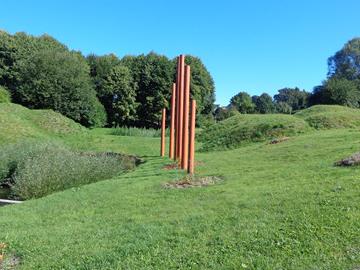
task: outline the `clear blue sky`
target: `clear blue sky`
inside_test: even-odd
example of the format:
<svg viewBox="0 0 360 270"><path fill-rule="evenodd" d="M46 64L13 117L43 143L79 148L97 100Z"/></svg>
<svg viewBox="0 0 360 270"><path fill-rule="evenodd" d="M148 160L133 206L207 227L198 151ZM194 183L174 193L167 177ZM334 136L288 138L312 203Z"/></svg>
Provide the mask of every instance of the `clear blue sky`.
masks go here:
<svg viewBox="0 0 360 270"><path fill-rule="evenodd" d="M184 0L180 1L162 0L126 0L79 1L73 0L49 1L1 0L0 28L11 33L22 31L35 35L48 33L72 49L80 50L85 54L93 53L100 54L114 53L120 57L127 54L140 54L152 51L172 57L182 53L195 55L201 58L213 76L216 86L217 103L226 105L231 97L241 90L254 94L268 93L272 95L280 88L297 86L310 91L326 77L327 69L327 58L341 48L346 41L360 35L360 0L252 0L244 1Z"/></svg>

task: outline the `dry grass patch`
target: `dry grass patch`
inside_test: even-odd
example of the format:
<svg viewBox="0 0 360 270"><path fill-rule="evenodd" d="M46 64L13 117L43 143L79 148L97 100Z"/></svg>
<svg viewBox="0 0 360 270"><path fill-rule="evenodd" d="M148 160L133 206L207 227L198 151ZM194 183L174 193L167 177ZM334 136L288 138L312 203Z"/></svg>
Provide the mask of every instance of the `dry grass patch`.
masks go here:
<svg viewBox="0 0 360 270"><path fill-rule="evenodd" d="M175 181L169 182L164 184L164 187L169 189L176 188L182 189L183 188L200 187L204 187L208 186L213 185L222 181L223 181L223 178L219 176L200 176L202 177L194 176L186 176L185 178Z"/></svg>

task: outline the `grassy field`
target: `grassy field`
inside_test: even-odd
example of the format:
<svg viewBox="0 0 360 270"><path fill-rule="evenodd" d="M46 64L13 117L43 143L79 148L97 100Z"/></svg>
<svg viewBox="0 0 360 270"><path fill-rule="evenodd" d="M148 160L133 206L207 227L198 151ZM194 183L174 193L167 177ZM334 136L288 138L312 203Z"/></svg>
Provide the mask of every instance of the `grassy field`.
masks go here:
<svg viewBox="0 0 360 270"><path fill-rule="evenodd" d="M68 134L58 138L69 146L82 150L112 151L139 155L145 161L135 170L111 179L71 189L17 205L0 208L0 241L9 245L7 252L18 256L21 261L19 269L267 269L360 269L360 168L354 167L349 168L333 167L334 162L360 150L360 130L356 128L349 129L338 128L334 129L310 129L278 144L269 144L268 140L248 143L234 150L201 152L195 156L200 165L195 169L198 176L215 175L222 177L225 181L209 187L182 189L164 189L163 183L183 178L184 174L177 170L164 170L163 167L172 163L168 158L159 158L159 138L118 136L112 135L111 130L103 129Z"/></svg>

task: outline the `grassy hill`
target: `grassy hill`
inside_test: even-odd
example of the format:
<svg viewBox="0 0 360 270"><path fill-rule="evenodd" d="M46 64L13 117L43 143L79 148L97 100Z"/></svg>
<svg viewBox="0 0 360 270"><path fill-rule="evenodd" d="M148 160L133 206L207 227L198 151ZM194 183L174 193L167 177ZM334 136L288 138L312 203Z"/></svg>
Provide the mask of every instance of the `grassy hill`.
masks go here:
<svg viewBox="0 0 360 270"><path fill-rule="evenodd" d="M342 106L334 105L316 105L296 113L295 116L305 120L309 125L317 129L345 128L360 128L360 110Z"/></svg>
<svg viewBox="0 0 360 270"><path fill-rule="evenodd" d="M256 142L268 140L279 137L286 136L291 136L303 133L309 130L310 128L306 122L300 118L296 118L290 115L274 114L259 115L253 114L243 115L245 114L239 114L213 125L201 132L199 139L203 144L202 150L219 150L235 148L241 145L251 142Z"/></svg>
<svg viewBox="0 0 360 270"><path fill-rule="evenodd" d="M277 144L254 143L250 140L239 148L226 151L212 151L196 153L196 175L200 177L212 175L222 177L222 182L210 187L182 189L165 189L162 184L183 178L184 173L178 170L164 170L164 166L172 163L169 159L158 157L159 138L115 136L107 129L89 130L90 136L74 135L63 135L63 140L84 149L121 152L143 156L145 162L132 172L117 176L112 179L56 193L40 199L31 200L19 205L0 207L0 241L8 244L7 253L18 257L21 262L19 269L244 269L357 269L360 265L360 220L359 167L344 168L332 166L335 161L360 150L360 133L355 129L322 129L312 132L305 132L310 128L300 116L269 116L262 119L257 115L239 119L241 123L232 125L226 132L236 131L248 124L253 130L267 122L277 133L266 133L265 140L274 135L293 135L290 140ZM39 126L35 122L31 127Z"/></svg>
<svg viewBox="0 0 360 270"><path fill-rule="evenodd" d="M8 142L12 142L24 138L44 138L54 136L61 136L81 133L86 131L86 129L72 120L63 116L62 115L51 110L31 110L20 105L9 103L0 103L0 144Z"/></svg>

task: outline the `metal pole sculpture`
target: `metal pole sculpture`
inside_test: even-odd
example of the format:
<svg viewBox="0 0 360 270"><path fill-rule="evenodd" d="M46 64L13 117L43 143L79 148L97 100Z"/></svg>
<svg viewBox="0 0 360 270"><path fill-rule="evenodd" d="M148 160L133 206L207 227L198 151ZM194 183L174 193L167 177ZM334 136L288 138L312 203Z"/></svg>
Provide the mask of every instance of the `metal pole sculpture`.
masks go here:
<svg viewBox="0 0 360 270"><path fill-rule="evenodd" d="M160 153L163 158L165 155L165 131L166 127L165 123L166 119L166 110L164 107L162 110L162 118L161 135L161 148Z"/></svg>
<svg viewBox="0 0 360 270"><path fill-rule="evenodd" d="M178 113L179 111L179 116L178 131L179 129L178 136L178 142L179 150L178 155L179 165L181 165L182 156L183 142L183 115L184 87L184 64L185 66L184 59L184 55L180 55L180 65L179 92L179 108Z"/></svg>
<svg viewBox="0 0 360 270"><path fill-rule="evenodd" d="M175 110L176 110L175 106L176 96L175 98L176 92L176 83L173 83L172 87L171 106L170 125L170 133L169 152L169 158L171 159L175 158L175 112L176 114Z"/></svg>
<svg viewBox="0 0 360 270"><path fill-rule="evenodd" d="M185 170L189 169L188 168L188 161L189 133L189 112L190 90L190 76L191 72L190 70L190 66L186 65L185 70L185 77L184 94L184 98L183 119L183 144L182 153L181 168Z"/></svg>
<svg viewBox="0 0 360 270"><path fill-rule="evenodd" d="M195 131L196 111L196 100L192 100L191 103L191 112L190 131L190 136L189 155L189 162L188 173L190 174L194 174L195 162Z"/></svg>
<svg viewBox="0 0 360 270"><path fill-rule="evenodd" d="M180 168L186 170L190 174L194 174L194 169L195 165L194 161L195 151L195 132L196 110L196 101L191 99L191 111L190 108L190 91L191 71L190 66L185 66L185 55L180 55L177 59L177 70L176 83L173 83L172 90L170 114L170 134L169 153L169 157L177 161ZM161 156L165 156L165 129L166 111L164 107L162 111L161 148L160 152ZM189 120L189 115L191 112L191 117Z"/></svg>

